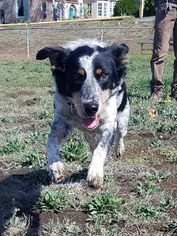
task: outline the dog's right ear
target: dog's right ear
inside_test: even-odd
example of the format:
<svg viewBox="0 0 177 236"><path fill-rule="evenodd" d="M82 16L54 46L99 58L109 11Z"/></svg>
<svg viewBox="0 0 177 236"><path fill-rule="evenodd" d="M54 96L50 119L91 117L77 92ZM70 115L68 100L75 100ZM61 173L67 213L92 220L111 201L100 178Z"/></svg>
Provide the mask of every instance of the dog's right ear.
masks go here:
<svg viewBox="0 0 177 236"><path fill-rule="evenodd" d="M55 69L64 70L64 62L66 58L69 54L69 50L66 49L62 47L53 48L51 47L46 47L42 49L36 54L36 59L39 60L43 60L47 58L49 58L51 65L52 68Z"/></svg>

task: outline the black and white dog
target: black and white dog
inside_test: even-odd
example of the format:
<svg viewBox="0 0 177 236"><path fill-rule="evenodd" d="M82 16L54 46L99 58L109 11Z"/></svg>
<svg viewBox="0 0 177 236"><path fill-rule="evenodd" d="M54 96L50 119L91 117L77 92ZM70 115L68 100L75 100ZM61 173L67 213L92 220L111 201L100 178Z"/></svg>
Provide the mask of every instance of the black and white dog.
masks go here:
<svg viewBox="0 0 177 236"><path fill-rule="evenodd" d="M117 155L121 155L124 151L124 146L123 139L127 132L130 108L129 102L126 90L126 86L124 78L126 73L127 58L128 48L125 44L114 44L111 46L93 40L85 39L72 42L63 47L51 48L53 47L46 47L40 50L37 54L36 59L41 60L48 58L50 59L52 73L56 86L54 98L54 120L50 134L48 138L48 162L49 172L52 178L55 182L59 182L63 180L63 167L59 150L60 143L71 134L74 127L84 132L84 135L89 144L93 154L91 163L89 167L87 178L88 184L96 188L102 187L103 183L103 168L106 157L115 139L115 147Z"/></svg>

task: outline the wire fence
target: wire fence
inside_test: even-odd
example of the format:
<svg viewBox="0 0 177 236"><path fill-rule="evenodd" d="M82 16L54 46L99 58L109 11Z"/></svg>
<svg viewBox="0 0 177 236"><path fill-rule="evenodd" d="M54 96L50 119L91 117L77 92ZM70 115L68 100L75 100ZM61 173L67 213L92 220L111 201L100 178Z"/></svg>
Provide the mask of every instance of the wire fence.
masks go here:
<svg viewBox="0 0 177 236"><path fill-rule="evenodd" d="M138 42L144 38L148 39L152 38L153 31L152 27L141 28L139 27L86 27L88 28L78 27L60 28L49 26L51 27L35 27L25 26L27 27L9 28L0 28L0 60L21 59L34 60L36 55L37 51L43 47L48 46L57 46L62 45L71 40L74 40L80 38L92 38L111 44L116 42L119 43L126 43L130 48L130 52L134 53L138 53L141 51L140 46Z"/></svg>

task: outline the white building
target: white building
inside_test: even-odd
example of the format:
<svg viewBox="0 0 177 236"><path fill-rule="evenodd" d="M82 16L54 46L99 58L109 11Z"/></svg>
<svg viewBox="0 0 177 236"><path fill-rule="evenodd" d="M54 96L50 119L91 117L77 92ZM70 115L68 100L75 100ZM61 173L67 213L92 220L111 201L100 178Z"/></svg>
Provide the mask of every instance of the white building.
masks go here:
<svg viewBox="0 0 177 236"><path fill-rule="evenodd" d="M84 6L87 10L88 9L88 16L92 18L109 17L113 16L114 13L113 10L116 3L116 1L114 0L95 0L97 1L91 0L84 0ZM87 16L87 15L85 16L86 18Z"/></svg>

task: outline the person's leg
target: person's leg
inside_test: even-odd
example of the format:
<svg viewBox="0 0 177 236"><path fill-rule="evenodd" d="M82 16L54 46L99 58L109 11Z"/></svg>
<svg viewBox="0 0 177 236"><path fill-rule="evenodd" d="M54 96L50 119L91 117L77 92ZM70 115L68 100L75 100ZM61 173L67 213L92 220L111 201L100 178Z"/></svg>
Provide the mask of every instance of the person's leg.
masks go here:
<svg viewBox="0 0 177 236"><path fill-rule="evenodd" d="M150 81L151 97L151 98L156 99L160 97L164 85L162 81L163 71L163 70L165 59L168 53L169 45L169 41L172 34L176 16L176 9L173 7L170 11L166 12L165 12L164 8L164 4L161 4L158 8L157 13L156 11L155 30L154 35L153 52L151 60L151 64L152 80Z"/></svg>
<svg viewBox="0 0 177 236"><path fill-rule="evenodd" d="M174 63L173 79L173 81L171 87L172 87L171 91L171 95L169 95L177 100L177 18L176 20L173 31L173 45L175 58ZM176 13L177 11L177 3L176 5Z"/></svg>

